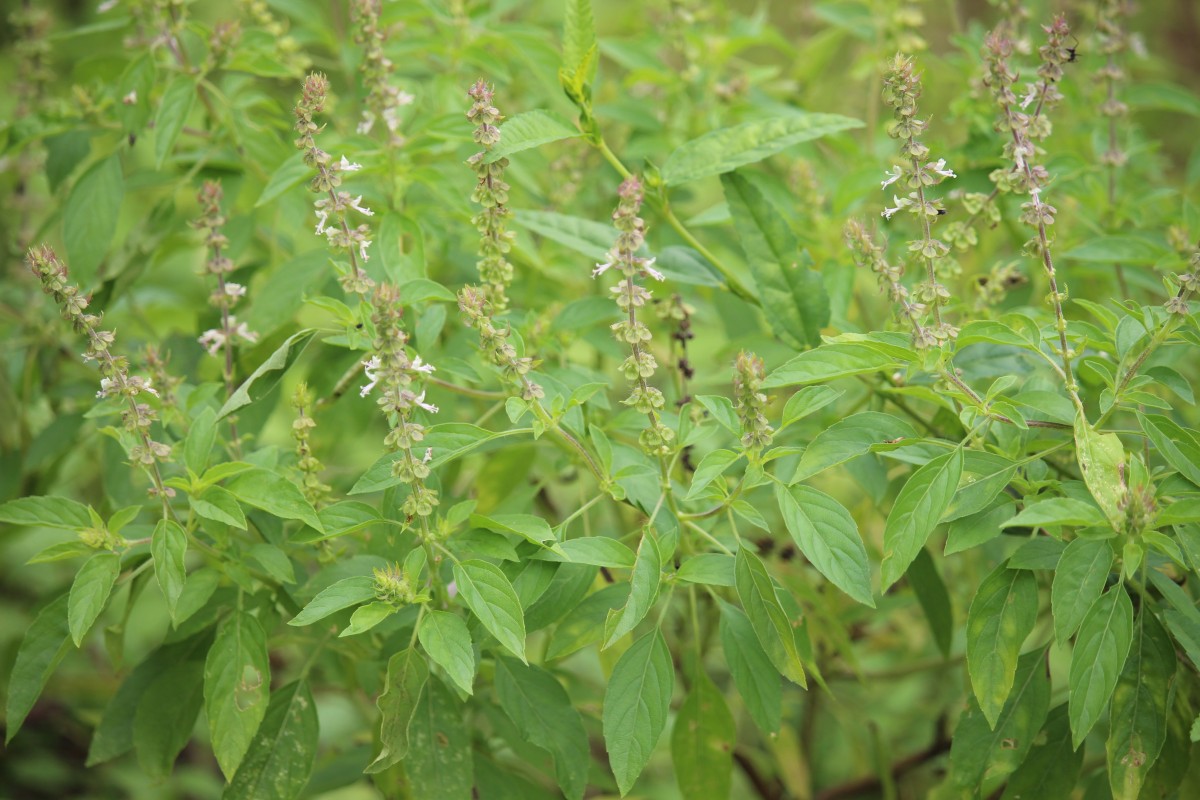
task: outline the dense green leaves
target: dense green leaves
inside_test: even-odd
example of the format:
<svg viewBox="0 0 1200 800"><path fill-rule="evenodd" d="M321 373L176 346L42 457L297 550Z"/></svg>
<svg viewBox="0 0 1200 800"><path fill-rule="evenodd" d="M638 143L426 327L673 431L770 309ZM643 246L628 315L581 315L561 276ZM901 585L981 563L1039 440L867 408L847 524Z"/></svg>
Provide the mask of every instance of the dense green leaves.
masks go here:
<svg viewBox="0 0 1200 800"><path fill-rule="evenodd" d="M275 472L261 469L255 469L236 476L224 487L231 493L244 503L261 509L281 518L300 520L323 533L324 528L314 509L295 484Z"/></svg>
<svg viewBox="0 0 1200 800"><path fill-rule="evenodd" d="M1117 585L1096 600L1083 618L1072 657L1069 678L1070 693L1069 708L1073 747L1078 747L1099 719L1112 694L1123 669L1133 636L1133 609L1128 595L1122 585Z"/></svg>
<svg viewBox="0 0 1200 800"><path fill-rule="evenodd" d="M901 578L921 549L949 506L960 479L963 462L963 450L957 449L929 461L912 475L901 490L887 519L884 531L883 558L881 565L881 588L885 590Z"/></svg>
<svg viewBox="0 0 1200 800"><path fill-rule="evenodd" d="M871 607L875 605L871 590L867 554L853 518L845 508L832 497L817 490L803 486L787 488L777 484L776 495L787 530L803 554L821 574L856 600Z"/></svg>
<svg viewBox="0 0 1200 800"><path fill-rule="evenodd" d="M652 631L638 640L621 656L612 672L605 694L603 708L603 733L611 765L622 796L627 794L646 765L666 724L674 682L674 668L666 642L660 632Z"/></svg>
<svg viewBox="0 0 1200 800"><path fill-rule="evenodd" d="M270 670L266 635L257 619L244 611L237 611L222 623L204 665L204 700L214 751L220 766L228 779L233 777L247 752L267 710L270 691Z"/></svg>
<svg viewBox="0 0 1200 800"><path fill-rule="evenodd" d="M1036 580L1028 570L1011 569L1002 564L983 580L971 603L967 623L967 665L973 691L986 720L994 728L1000 716L1014 683L1021 646L1035 625L1038 604Z"/></svg>
<svg viewBox="0 0 1200 800"><path fill-rule="evenodd" d="M1002 796L1003 800L1024 800L1028 798L1047 798L1068 796L1074 785L1084 757L1084 750L1076 750L1072 745L1071 734L1066 705L1060 705L1050 711L1045 724L1035 739L1033 747L1027 757L1009 781Z"/></svg>

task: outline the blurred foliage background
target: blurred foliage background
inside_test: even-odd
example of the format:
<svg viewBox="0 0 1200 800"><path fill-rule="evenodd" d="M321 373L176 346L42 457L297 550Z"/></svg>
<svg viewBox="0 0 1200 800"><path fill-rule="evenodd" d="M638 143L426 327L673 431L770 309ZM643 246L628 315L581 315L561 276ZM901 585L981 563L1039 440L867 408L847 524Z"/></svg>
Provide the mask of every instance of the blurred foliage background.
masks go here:
<svg viewBox="0 0 1200 800"><path fill-rule="evenodd" d="M127 353L149 343L170 354L170 370L220 380L194 339L213 320L197 237L186 223L198 215L195 193L202 178L220 178L228 201L233 279L250 286L246 318L262 339L240 355L244 375L299 325L329 326L329 312L304 298L336 291L323 241L311 234L310 207L291 143L292 108L305 67L327 72L334 86L325 148L359 154L369 169L352 190L388 213L378 236L389 254L369 266L392 279L428 276L452 288L474 279L475 247L466 88L479 77L495 84L497 104L505 115L540 108L576 116L558 83L562 4L548 0L384 2L397 84L414 97L403 113L404 146L391 155L353 129L363 98L346 4L311 0L178 3L184 48L199 64L220 24L255 19L232 64L212 74L212 101L227 124L215 135L198 106L165 171L157 167L153 131L144 129L162 84L132 67L139 59L169 69L147 21L154 3L6 2L0 51L0 236L5 256L0 294L0 501L28 494L65 493L111 511L142 500L119 449L90 416L96 379L19 260L31 241L62 243L73 183L98 155L120 149L126 164L124 197L88 274L80 275ZM866 121L863 129L794 148L758 168L759 186L791 212L790 223L826 280L836 331L884 329L890 317L870 275L857 273L842 242L842 224L853 216L877 221L885 198L878 186L895 144L883 134L880 81L884 59L899 50L916 55L926 76L922 110L933 118L927 143L959 172L958 189L988 192L987 174L1000 163L989 100L977 90L982 35L1005 14L1006 2L607 0L595 6L600 48L596 114L609 146L632 168L660 165L676 145L716 128L799 109L840 113ZM944 769L946 721L961 711L965 689L961 661L941 659L912 595L888 595L877 613L829 595L804 597L808 568L777 551L776 574L817 609L813 624L846 647L862 672L828 673L833 692L786 693L783 732L768 741L740 716L734 796L815 797L926 797ZM1107 146L1092 3L1025 3L1030 27L1065 11L1080 40L1048 149L1062 253L1105 233L1125 233L1146 247L1126 272L1132 293L1148 298L1162 291L1157 271L1200 232L1200 5L1176 0L1146 0L1127 20L1142 42L1126 60L1132 77L1122 93L1132 112L1120 131L1129 155L1112 208L1096 157ZM619 177L597 152L578 139L522 153L512 163L520 331L549 361L601 364L618 353L587 299L603 297L573 233L525 211L554 212L607 225ZM0 797L211 798L222 786L210 753L189 747L169 782L151 782L130 757L84 771L89 735L119 679L96 653L71 653L18 737L0 753ZM741 348L756 350L773 368L794 353L772 337L762 311L713 286L703 269L674 287L693 308L692 394L727 394L732 357ZM363 661L357 692L317 688L323 750L306 797L380 797L360 775L372 747L360 717L378 681L379 662ZM23 565L54 533L0 531L0 683L36 609L71 580L68 564ZM382 422L350 392L324 408L313 441L336 488L348 488L381 453ZM510 448L441 479L473 493L484 507L540 490L527 479L559 462L533 445ZM302 375L326 397L356 356L313 347L285 385L242 415L261 443L291 449L288 387ZM698 238L730 264L741 258L716 178L678 192L672 208ZM435 304L409 323L451 376L478 382L465 358L475 344L451 312ZM1018 257L1026 233L1007 223L983 236L950 284L969 308L983 274ZM134 664L161 638L167 617L153 602L111 619L110 650L119 663ZM893 490L878 462L830 478L868 536L883 524L876 503ZM1119 291L1110 266L1083 254L1062 267L1073 295L1105 302ZM948 561L944 577L958 618L992 561L985 557ZM1025 260L1004 301L1008 308L1041 303L1043 277ZM595 653L572 661L579 685L571 693L598 701L604 676ZM645 797L678 797L664 760L653 764L637 790ZM684 243L661 218L648 213L649 243L655 252ZM1010 362L958 363L980 381L1012 370ZM787 431L799 443L835 419L820 413ZM1104 770L1085 764L1088 798L1106 797ZM472 422L478 414L434 388L429 398ZM579 498L551 493L538 499L549 508L571 507ZM550 796L530 782L526 797ZM480 757L477 774L496 768Z"/></svg>

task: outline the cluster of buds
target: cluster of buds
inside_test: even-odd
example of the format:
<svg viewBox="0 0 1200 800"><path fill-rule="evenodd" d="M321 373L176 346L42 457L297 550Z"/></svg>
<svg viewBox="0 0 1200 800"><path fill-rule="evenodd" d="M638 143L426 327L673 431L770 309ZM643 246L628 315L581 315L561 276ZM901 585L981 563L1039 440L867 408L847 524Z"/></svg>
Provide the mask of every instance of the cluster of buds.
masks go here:
<svg viewBox="0 0 1200 800"><path fill-rule="evenodd" d="M494 91L482 79L472 85L468 93L473 102L466 115L471 122L477 124L473 140L484 148L469 158L468 163L476 172L477 182L471 199L482 207L472 220L480 236L477 267L488 302L497 313L504 311L508 306L507 289L513 278L513 266L506 260L514 235L506 228L512 211L507 207L509 187L503 177L509 162L507 158L491 159L491 152L500 141L501 133L498 123L504 118L493 104Z"/></svg>
<svg viewBox="0 0 1200 800"><path fill-rule="evenodd" d="M458 305L466 324L479 332L481 348L488 361L500 369L505 380L519 388L522 399L528 402L538 401L545 396L543 388L527 376L536 364L532 358L519 356L513 344L509 340L510 328L496 328L485 292L476 287L466 286L458 293Z"/></svg>
<svg viewBox="0 0 1200 800"><path fill-rule="evenodd" d="M1118 98L1118 85L1128 78L1120 63L1120 56L1129 50L1135 41L1123 26L1123 20L1132 12L1132 4L1126 0L1104 0L1099 5L1096 22L1098 51L1106 57L1105 65L1096 72L1096 78L1105 86L1105 98L1099 108L1100 112L1108 121L1108 148L1101 156L1101 163L1114 169L1123 166L1127 160L1127 155L1119 146L1117 134L1118 121L1129 114L1128 106Z"/></svg>
<svg viewBox="0 0 1200 800"><path fill-rule="evenodd" d="M205 331L198 339L210 356L224 355L223 375L228 395L233 391L233 350L235 342L239 340L249 343L258 342L258 335L232 314L232 310L246 293L246 286L226 280L226 276L235 269L232 261L223 254L229 239L221 232L226 220L220 208L223 193L219 182L205 181L197 197L201 207L201 215L190 224L202 233L209 254L203 272L215 278L215 287L209 302L219 310L221 317L220 327Z"/></svg>
<svg viewBox="0 0 1200 800"><path fill-rule="evenodd" d="M305 69L309 62L295 38L289 35L287 25L272 13L266 0L239 0L240 9L245 16L254 22L255 26L269 34L274 43L274 61L285 68L289 74L299 74Z"/></svg>
<svg viewBox="0 0 1200 800"><path fill-rule="evenodd" d="M1187 315L1189 311L1188 303L1193 298L1200 294L1200 245L1197 245L1197 249L1192 252L1188 261L1188 271L1176 274L1175 279L1178 284L1178 289L1175 295L1166 301L1165 307L1168 312L1179 315Z"/></svg>
<svg viewBox="0 0 1200 800"><path fill-rule="evenodd" d="M431 599L427 590L414 588L415 580L400 566L394 563L382 568L374 568L373 573L373 584L376 600L398 606L425 603Z"/></svg>
<svg viewBox="0 0 1200 800"><path fill-rule="evenodd" d="M662 282L664 276L652 267L655 259L636 255L644 243L645 224L639 213L643 198L643 186L637 177L631 176L621 184L618 191L619 203L613 215L613 223L618 232L615 244L608 252L606 261L596 266L592 273L594 279L611 268L621 273L622 278L610 291L625 318L612 325L615 339L630 348L631 354L621 365L621 371L633 386L630 396L622 402L647 415L650 425L640 434L640 442L644 450L653 455L664 455L670 452L675 433L659 419L666 402L662 392L647 382L657 369L657 362L647 347L652 337L649 328L637 318L637 311L651 299L651 293L636 282L639 278L650 277Z"/></svg>
<svg viewBox="0 0 1200 800"><path fill-rule="evenodd" d="M988 0L992 5L998 8L1001 18L996 27L996 31L1002 31L1013 43L1018 53L1029 54L1032 50L1032 44L1024 33L1026 24L1029 17L1029 11L1024 0Z"/></svg>
<svg viewBox="0 0 1200 800"><path fill-rule="evenodd" d="M404 504L404 512L410 517L428 517L439 503L437 493L423 484L431 472L432 448L425 448L421 454L421 443L425 437L425 427L415 419L418 409L434 414L438 412L437 406L426 402L423 383L436 368L423 362L419 355L410 357L407 348L408 336L402 326L402 309L397 288L384 282L376 290L372 320L375 328L372 357L363 364L369 383L362 388L360 395L365 397L378 388L379 392L377 403L389 420L395 420L384 442L391 449L400 452L400 456L392 465L392 474L410 487L410 493Z"/></svg>
<svg viewBox="0 0 1200 800"><path fill-rule="evenodd" d="M764 413L769 398L761 390L765 377L764 363L756 354L741 351L735 360L733 385L734 395L734 407L739 420L742 432L741 442L748 452L753 461L763 449L771 444L773 431Z"/></svg>
<svg viewBox="0 0 1200 800"><path fill-rule="evenodd" d="M894 119L888 126L888 135L900 142L900 156L903 162L886 173L882 186L885 190L894 183L911 190L903 197L894 194L895 206L886 208L881 215L888 219L902 211L912 214L920 224L921 238L908 241L908 251L924 261L926 278L913 289L918 303L932 312L932 320L923 326L930 334L931 342L917 342L921 346L941 346L957 334L957 328L942 320L942 307L949 302L950 293L938 278L938 262L949 253L949 245L932 236L931 224L945 211L940 199L928 198L926 189L956 176L943 159L932 161L928 147L917 138L926 130L928 122L918 117L918 100L922 92L921 77L915 70L913 58L897 54L884 78L883 100L893 108Z"/></svg>
<svg viewBox="0 0 1200 800"><path fill-rule="evenodd" d="M157 464L168 459L171 453L171 446L151 439L150 429L157 416L155 410L142 400L145 395L157 397L158 393L149 379L129 374L128 360L111 352L115 337L114 332L100 329L101 316L87 313L89 298L80 293L79 287L69 282L68 270L50 247L44 245L30 249L25 262L38 278L45 293L51 295L60 308L63 318L69 321L75 331L87 339L87 349L83 355L84 361L95 361L99 367L101 378L97 399L124 398L127 406L122 415L124 427L134 438L129 454L133 461L151 470L155 485L152 494L167 497L173 496L173 490L164 487L157 471Z"/></svg>
<svg viewBox="0 0 1200 800"><path fill-rule="evenodd" d="M416 98L391 84L391 77L395 68L393 62L384 54L384 47L387 40L387 31L380 19L381 0L355 0L352 9L357 27L354 40L365 48L361 68L368 94L357 132L361 134L370 134L378 120L382 120L388 131L390 146L400 147L405 139L399 134L401 108L411 104Z"/></svg>
<svg viewBox="0 0 1200 800"><path fill-rule="evenodd" d="M933 331L923 323L926 317L926 306L912 298L908 290L903 284L904 266L891 264L886 257L886 248L876 243L869 232L859 221L852 219L846 223L843 233L845 241L859 267L868 268L875 274L882 292L886 292L894 307L897 318L905 320L911 328L914 346L920 349L937 347L939 342Z"/></svg>
<svg viewBox="0 0 1200 800"><path fill-rule="evenodd" d="M370 227L364 223L352 228L347 218L350 211L369 217L374 213L362 204L362 196L353 197L347 192L339 191L344 175L361 170L361 165L349 161L344 155L336 161L316 144L315 135L320 129L314 118L324 110L329 87L328 79L322 74L312 73L305 78L301 97L295 108L295 128L299 135L295 142L296 147L303 152L305 164L318 172L309 185L310 191L320 196L314 203L317 218L316 233L326 237L331 248L336 252L345 252L350 263L339 265L339 280L345 292L366 296L375 284L362 267L368 260Z"/></svg>
<svg viewBox="0 0 1200 800"><path fill-rule="evenodd" d="M329 486L322 483L319 476L324 466L313 453L310 438L311 430L316 427L316 422L307 412L312 406L312 398L306 383L301 382L296 388L292 398L292 406L297 415L292 424L292 435L296 445L297 467L302 477L301 484L304 495L311 504L317 506L331 490Z"/></svg>

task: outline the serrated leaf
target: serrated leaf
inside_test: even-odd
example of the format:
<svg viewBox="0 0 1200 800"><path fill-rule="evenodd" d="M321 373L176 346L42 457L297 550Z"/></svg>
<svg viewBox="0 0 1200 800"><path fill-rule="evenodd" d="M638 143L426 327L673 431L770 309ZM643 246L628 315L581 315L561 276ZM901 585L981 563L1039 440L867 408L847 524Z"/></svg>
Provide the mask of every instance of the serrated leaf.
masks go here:
<svg viewBox="0 0 1200 800"><path fill-rule="evenodd" d="M682 798L709 798L719 800L730 797L736 726L722 694L703 670L697 669L692 686L675 719L671 741L671 749L675 775Z"/></svg>
<svg viewBox="0 0 1200 800"><path fill-rule="evenodd" d="M239 610L231 614L221 625L204 664L204 697L213 750L222 771L229 781L233 778L250 747L269 704L270 669L266 635L257 619L248 613Z"/></svg>
<svg viewBox="0 0 1200 800"><path fill-rule="evenodd" d="M501 656L496 661L495 681L496 695L501 707L526 740L549 753L554 761L557 782L568 800L581 800L587 787L590 758L588 738L580 714L573 706L567 693L557 679L543 669Z"/></svg>
<svg viewBox="0 0 1200 800"><path fill-rule="evenodd" d="M1133 638L1133 607L1122 584L1118 584L1094 602L1081 623L1072 657L1069 675L1069 711L1073 746L1077 749L1100 717L1112 694L1123 669Z"/></svg>
<svg viewBox="0 0 1200 800"><path fill-rule="evenodd" d="M1157 760L1167 738L1168 704L1177 669L1177 657L1170 637L1152 611L1143 606L1138 614L1128 656L1111 698L1109 732L1106 744L1109 780L1114 800L1135 800L1139 797L1147 775Z"/></svg>
<svg viewBox="0 0 1200 800"><path fill-rule="evenodd" d="M83 564L76 576L69 593L68 620L71 637L76 647L80 647L84 638L106 605L111 591L120 572L120 555L105 552L94 555Z"/></svg>
<svg viewBox="0 0 1200 800"><path fill-rule="evenodd" d="M780 674L802 687L807 685L791 622L779 602L774 585L761 560L756 555L742 546L735 555L735 581L739 599L763 650Z"/></svg>
<svg viewBox="0 0 1200 800"><path fill-rule="evenodd" d="M612 630L604 645L605 649L611 646L619 639L632 630L641 622L657 600L661 581L663 564L657 541L650 528L646 528L643 533L630 580L630 592L625 606L619 611L612 612L615 616Z"/></svg>
<svg viewBox="0 0 1200 800"><path fill-rule="evenodd" d="M829 324L830 303L821 274L811 269L811 258L801 252L797 239L780 213L754 185L737 173L722 175L723 189L733 218L734 226L746 256L746 262L758 288L759 296L773 331L785 342L798 349L820 345L820 330Z"/></svg>
<svg viewBox="0 0 1200 800"><path fill-rule="evenodd" d="M572 76L577 76L583 82L590 82L592 75L578 75L579 70L597 44L591 0L567 0L564 7L563 51L563 69Z"/></svg>
<svg viewBox="0 0 1200 800"><path fill-rule="evenodd" d="M1088 538L1077 538L1066 546L1055 570L1051 593L1051 603L1056 641L1065 645L1078 628L1088 610L1102 592L1111 569L1115 553L1111 541Z"/></svg>
<svg viewBox="0 0 1200 800"><path fill-rule="evenodd" d="M257 734L238 771L222 796L222 800L293 800L300 796L311 774L317 753L319 725L315 702L307 683L302 680L287 685L274 692Z"/></svg>
<svg viewBox="0 0 1200 800"><path fill-rule="evenodd" d="M373 774L387 769L405 758L409 749L409 729L416 711L419 699L430 674L424 658L415 648L408 648L392 655L388 662L385 687L376 702L381 714L380 752L364 771L368 774Z"/></svg>
<svg viewBox="0 0 1200 800"><path fill-rule="evenodd" d="M964 454L960 447L950 452L932 459L912 474L901 490L886 521L883 536L883 558L881 564L881 590L885 591L903 576L948 508L960 481Z"/></svg>
<svg viewBox="0 0 1200 800"><path fill-rule="evenodd" d="M700 178L726 173L745 165L757 162L797 144L846 130L862 127L861 121L840 115L797 111L783 117L748 122L708 133L681 146L671 153L661 170L662 181L668 186L677 186Z"/></svg>
<svg viewBox="0 0 1200 800"><path fill-rule="evenodd" d="M187 537L182 527L172 520L164 519L158 522L151 539L151 553L153 558L155 574L166 601L170 616L174 621L178 601L183 591L186 581L186 572L185 559L187 547Z"/></svg>
<svg viewBox="0 0 1200 800"><path fill-rule="evenodd" d="M1021 646L1036 623L1038 601L1036 580L1029 571L1011 569L1002 564L984 579L970 605L967 624L967 665L974 694L989 725L994 728L1013 685Z"/></svg>
<svg viewBox="0 0 1200 800"><path fill-rule="evenodd" d="M853 517L835 498L804 485L788 488L777 483L775 493L786 528L801 552L816 569L832 583L858 602L873 608L875 604L871 590L868 557Z"/></svg>
<svg viewBox="0 0 1200 800"><path fill-rule="evenodd" d="M606 689L603 706L603 733L609 758L621 795L627 794L648 762L666 724L674 685L674 668L669 649L661 633L655 629L637 640L620 658L614 668Z"/></svg>
<svg viewBox="0 0 1200 800"><path fill-rule="evenodd" d="M488 562L469 560L454 565L453 572L459 595L488 631L508 650L525 662L525 626L522 606L510 581L498 568Z"/></svg>
<svg viewBox="0 0 1200 800"><path fill-rule="evenodd" d="M575 126L552 111L538 109L518 114L506 120L500 127L500 142L485 155L484 163L490 163L519 152L553 142L582 136L582 131Z"/></svg>
<svg viewBox="0 0 1200 800"><path fill-rule="evenodd" d="M468 694L472 694L476 667L471 637L466 624L461 617L452 613L428 609L423 615L417 629L418 640L433 661L444 669L454 684Z"/></svg>
<svg viewBox="0 0 1200 800"><path fill-rule="evenodd" d="M68 623L68 595L64 594L43 608L36 616L25 632L12 667L7 688L5 743L10 742L20 729L53 672L71 647L71 632Z"/></svg>

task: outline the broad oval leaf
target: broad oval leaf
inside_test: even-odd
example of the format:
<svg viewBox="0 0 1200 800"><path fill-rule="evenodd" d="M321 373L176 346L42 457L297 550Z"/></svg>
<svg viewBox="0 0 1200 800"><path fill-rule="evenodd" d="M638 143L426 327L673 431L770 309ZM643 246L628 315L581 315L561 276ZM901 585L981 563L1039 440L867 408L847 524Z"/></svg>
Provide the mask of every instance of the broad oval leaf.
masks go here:
<svg viewBox="0 0 1200 800"><path fill-rule="evenodd" d="M6 718L6 744L16 735L52 673L71 647L71 633L68 624L68 595L64 594L43 608L28 627L17 651L16 659L11 671L7 689Z"/></svg>
<svg viewBox="0 0 1200 800"><path fill-rule="evenodd" d="M376 594L374 581L371 577L355 576L337 581L317 594L288 624L295 626L309 625L343 609L373 600Z"/></svg>
<svg viewBox="0 0 1200 800"><path fill-rule="evenodd" d="M777 596L774 584L759 557L743 547L737 551L735 558L735 579L738 596L754 631L763 650L780 674L802 687L807 685L792 625Z"/></svg>
<svg viewBox="0 0 1200 800"><path fill-rule="evenodd" d="M1125 459L1124 447L1116 434L1100 434L1081 416L1076 419L1075 436L1077 461L1087 487L1114 529L1120 531L1124 522L1124 512L1121 506L1124 482L1122 477Z"/></svg>
<svg viewBox="0 0 1200 800"><path fill-rule="evenodd" d="M720 636L725 657L735 684L753 720L765 734L774 734L780 729L782 716L782 680L759 643L750 621L742 611L734 605L720 601Z"/></svg>
<svg viewBox="0 0 1200 800"><path fill-rule="evenodd" d="M389 660L384 690L376 701L381 717L380 743L381 747L378 755L364 771L371 774L385 770L402 760L409 751L409 729L416 711L419 698L428 679L429 671L424 657L414 648L409 648L394 654Z"/></svg>
<svg viewBox="0 0 1200 800"><path fill-rule="evenodd" d="M1012 569L1002 564L983 580L970 605L967 624L967 665L974 694L989 725L994 728L1008 698L1014 682L1020 649L1036 622L1038 602L1036 580L1029 571Z"/></svg>
<svg viewBox="0 0 1200 800"><path fill-rule="evenodd" d="M116 230L124 193L124 177L119 155L115 154L91 166L76 182L68 196L63 213L63 237L72 279L86 289L92 285L97 268L105 257Z"/></svg>
<svg viewBox="0 0 1200 800"><path fill-rule="evenodd" d="M23 526L35 526L71 530L81 530L94 525L87 506L66 498L47 496L29 496L19 498L0 504L0 522Z"/></svg>
<svg viewBox="0 0 1200 800"><path fill-rule="evenodd" d="M787 530L800 550L813 566L832 583L854 599L870 607L876 606L871 591L868 557L854 520L848 511L832 497L810 487L800 486L789 488L776 484L776 496Z"/></svg>
<svg viewBox="0 0 1200 800"><path fill-rule="evenodd" d="M287 685L274 692L257 734L238 771L222 796L222 800L294 800L301 795L312 771L317 752L319 725L315 702L307 683L302 680Z"/></svg>
<svg viewBox="0 0 1200 800"><path fill-rule="evenodd" d="M242 502L281 518L299 520L324 534L324 528L315 510L295 484L277 473L264 469L256 469L238 474L224 487Z"/></svg>
<svg viewBox="0 0 1200 800"><path fill-rule="evenodd" d="M789 483L794 484L807 479L825 470L870 452L872 446L902 438L915 438L920 436L911 425L895 416L878 412L863 411L839 420L817 434L802 453L795 472Z"/></svg>
<svg viewBox="0 0 1200 800"><path fill-rule="evenodd" d="M488 562L469 560L454 565L453 572L459 595L488 631L508 650L525 662L525 628L523 610L519 599L510 581L498 568Z"/></svg>
<svg viewBox="0 0 1200 800"><path fill-rule="evenodd" d="M473 686L476 668L475 658L470 633L464 620L455 613L426 609L417 628L418 639L426 652L435 663L442 667L453 682L468 695L473 693Z"/></svg>
<svg viewBox="0 0 1200 800"><path fill-rule="evenodd" d="M1133 611L1132 604L1122 584L1118 584L1094 601L1081 623L1072 657L1069 675L1069 711L1073 746L1077 749L1100 717L1112 694L1123 669L1133 639Z"/></svg>
<svg viewBox="0 0 1200 800"><path fill-rule="evenodd" d="M803 384L822 383L838 378L897 368L904 362L893 354L881 351L867 344L859 342L831 342L799 355L772 371L763 383L764 388L778 388Z"/></svg>
<svg viewBox="0 0 1200 800"><path fill-rule="evenodd" d="M886 521L883 537L883 559L881 563L881 589L885 591L902 577L921 549L949 506L960 481L963 462L963 450L956 448L949 453L934 458L913 473L900 492Z"/></svg>
<svg viewBox="0 0 1200 800"><path fill-rule="evenodd" d="M174 619L179 598L183 591L186 580L185 558L187 547L187 537L182 527L177 523L168 519L163 519L157 524L151 540L151 551L154 563L155 574L166 601L170 616Z"/></svg>
<svg viewBox="0 0 1200 800"><path fill-rule="evenodd" d="M1110 572L1115 554L1110 540L1087 538L1077 538L1067 545L1055 569L1051 592L1051 603L1056 641L1064 645L1078 628L1088 610L1102 592Z"/></svg>
<svg viewBox="0 0 1200 800"><path fill-rule="evenodd" d="M674 668L669 649L660 631L654 630L637 640L620 658L614 668L606 689L603 706L603 733L609 758L621 795L627 794L648 762L666 724L674 685Z"/></svg>
<svg viewBox="0 0 1200 800"><path fill-rule="evenodd" d="M709 798L719 800L730 796L736 727L722 693L702 669L698 669L687 697L677 713L672 733L671 750L676 780L683 798Z"/></svg>
<svg viewBox="0 0 1200 800"><path fill-rule="evenodd" d="M204 698L213 749L222 772L232 780L249 748L269 705L270 669L266 635L257 618L239 609L222 623L204 665Z"/></svg>
<svg viewBox="0 0 1200 800"><path fill-rule="evenodd" d="M120 556L115 553L105 553L95 554L83 564L75 578L69 593L68 618L71 637L76 647L80 646L84 638L106 605L111 591L120 572Z"/></svg>
<svg viewBox="0 0 1200 800"><path fill-rule="evenodd" d="M657 600L661 581L663 564L657 541L650 528L646 528L643 533L630 581L630 593L625 606L619 611L613 611L609 618L614 620L612 630L605 643L604 648L610 647L621 637L632 630L643 619Z"/></svg>
<svg viewBox="0 0 1200 800"><path fill-rule="evenodd" d="M471 739L471 732L464 723L461 704L436 676L430 675L421 694L409 731L409 754L404 763L411 790L411 796L423 800L472 800L473 773Z"/></svg>

